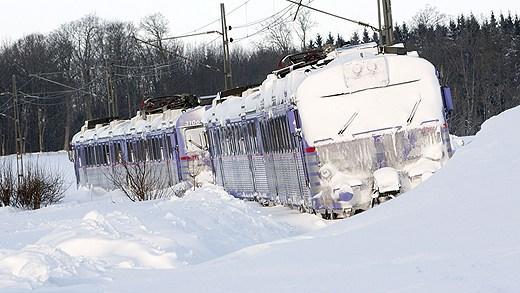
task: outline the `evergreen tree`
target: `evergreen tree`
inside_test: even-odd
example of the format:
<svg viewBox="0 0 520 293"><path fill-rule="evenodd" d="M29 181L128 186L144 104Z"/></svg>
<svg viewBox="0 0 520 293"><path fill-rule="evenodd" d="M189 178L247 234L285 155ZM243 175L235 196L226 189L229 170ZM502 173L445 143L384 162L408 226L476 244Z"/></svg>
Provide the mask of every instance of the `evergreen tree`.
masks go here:
<svg viewBox="0 0 520 293"><path fill-rule="evenodd" d="M342 47L346 45L346 42L340 34L338 34L336 40L336 44L334 45L338 48Z"/></svg>
<svg viewBox="0 0 520 293"><path fill-rule="evenodd" d="M366 44L366 43L370 43L372 40L369 35L368 31L365 27L362 34L362 42Z"/></svg>
<svg viewBox="0 0 520 293"><path fill-rule="evenodd" d="M326 44L330 45L334 45L335 41L334 42L334 37L333 37L331 32L329 32L328 35L326 42Z"/></svg>
<svg viewBox="0 0 520 293"><path fill-rule="evenodd" d="M323 40L320 34L318 33L316 36L315 43L317 48L322 48L323 44Z"/></svg>
<svg viewBox="0 0 520 293"><path fill-rule="evenodd" d="M360 44L360 40L359 35L357 32L354 32L350 40L350 42L352 45L356 45Z"/></svg>
<svg viewBox="0 0 520 293"><path fill-rule="evenodd" d="M316 47L316 46L313 40L311 40L313 39L309 40L308 47L307 45L308 49L315 49Z"/></svg>
<svg viewBox="0 0 520 293"><path fill-rule="evenodd" d="M375 43L379 44L380 42L379 37L379 33L377 32L373 32L372 39Z"/></svg>

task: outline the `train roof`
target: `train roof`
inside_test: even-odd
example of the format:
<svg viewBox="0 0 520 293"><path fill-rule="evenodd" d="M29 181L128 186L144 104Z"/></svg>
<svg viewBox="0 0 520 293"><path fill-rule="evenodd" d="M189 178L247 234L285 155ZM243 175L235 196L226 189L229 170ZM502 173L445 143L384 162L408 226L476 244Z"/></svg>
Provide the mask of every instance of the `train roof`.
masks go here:
<svg viewBox="0 0 520 293"><path fill-rule="evenodd" d="M140 113L128 120L114 120L104 124L98 124L93 128L88 128L88 122L85 122L85 125L81 129L72 139L72 144L75 144L124 136L132 134L136 134L148 132L169 128L174 128L177 120L184 112L178 108L173 110L167 110L161 113L151 114L145 115Z"/></svg>
<svg viewBox="0 0 520 293"><path fill-rule="evenodd" d="M245 92L241 96L229 97L223 101L214 100L212 109L205 114L204 123L219 123L223 124L227 121L239 119L248 113L265 111L269 113L278 105L290 102L296 102L302 95L299 90L304 81L310 76L330 69L330 75L334 75L334 83L327 79L313 85L317 93L321 91L320 96L324 96L328 93L350 92L367 88L373 85L360 83L347 89L343 66L379 57L386 59L395 58L402 58L415 60L420 59L415 51L406 53L402 44L398 44L385 50L382 54L376 42L354 46L339 48L327 54L325 58L307 66L290 66L287 73L287 68L275 71L267 76L263 83L252 91ZM417 76L421 72L411 72ZM280 74L283 70L284 74Z"/></svg>

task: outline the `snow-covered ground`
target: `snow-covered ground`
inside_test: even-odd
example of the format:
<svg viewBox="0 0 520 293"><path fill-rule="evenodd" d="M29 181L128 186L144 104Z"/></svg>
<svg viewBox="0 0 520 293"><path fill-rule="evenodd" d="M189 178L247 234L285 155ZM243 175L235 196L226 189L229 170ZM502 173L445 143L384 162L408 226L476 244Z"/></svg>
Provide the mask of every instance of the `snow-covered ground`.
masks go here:
<svg viewBox="0 0 520 293"><path fill-rule="evenodd" d="M520 137L511 133L511 126L520 124L520 108L515 108L487 121L477 135L458 147L458 151L445 167L418 188L378 207L349 219L325 222L314 216L302 214L281 207L263 208L253 203L236 200L217 187L209 186L188 194L183 199L161 200L143 203L129 203L119 193L69 189L65 203L35 211L22 211L0 207L0 288L2 292L17 292L33 289L40 292L363 292L520 292L520 231L520 193L516 190L520 176ZM64 153L43 156L48 157L73 179L72 171Z"/></svg>

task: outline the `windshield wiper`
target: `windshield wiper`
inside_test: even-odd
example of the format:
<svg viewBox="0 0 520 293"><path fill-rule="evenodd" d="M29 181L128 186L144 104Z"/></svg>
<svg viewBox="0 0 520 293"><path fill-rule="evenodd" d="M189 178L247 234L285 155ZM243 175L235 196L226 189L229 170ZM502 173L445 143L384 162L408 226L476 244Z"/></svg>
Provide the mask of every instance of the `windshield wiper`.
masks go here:
<svg viewBox="0 0 520 293"><path fill-rule="evenodd" d="M346 130L352 123L358 115L358 112L354 112L356 113L353 113L347 122L343 127L338 133L338 135L343 135Z"/></svg>
<svg viewBox="0 0 520 293"><path fill-rule="evenodd" d="M415 104L407 120L407 125L410 125L417 111L418 107L422 100L420 97L419 99Z"/></svg>

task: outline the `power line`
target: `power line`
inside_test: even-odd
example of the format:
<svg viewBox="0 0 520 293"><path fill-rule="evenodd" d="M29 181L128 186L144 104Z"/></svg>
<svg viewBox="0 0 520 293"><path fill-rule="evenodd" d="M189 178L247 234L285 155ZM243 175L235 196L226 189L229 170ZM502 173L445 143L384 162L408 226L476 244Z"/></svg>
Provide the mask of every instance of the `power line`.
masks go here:
<svg viewBox="0 0 520 293"><path fill-rule="evenodd" d="M247 23L240 25L235 25L234 24L233 29L240 29L245 28L259 24L277 16L279 14L287 10L291 10L290 9L292 5L288 5L288 6L267 17L260 19Z"/></svg>
<svg viewBox="0 0 520 293"><path fill-rule="evenodd" d="M216 23L221 21L221 18L218 18L202 26L191 31L189 31L183 34L188 34L196 32L206 28ZM226 12L226 16L228 16L247 4L247 3L251 1L252 0L247 0L238 6L232 9L227 13Z"/></svg>
<svg viewBox="0 0 520 293"><path fill-rule="evenodd" d="M285 0L287 1L294 4L298 5L317 12L331 16L337 18L350 22L366 27L370 28L375 31L379 32L379 28L377 28L367 23L355 20L340 16L339 15L328 12L302 4L301 2L296 2L292 0Z"/></svg>
<svg viewBox="0 0 520 293"><path fill-rule="evenodd" d="M147 41L143 40L140 39L134 36L135 39L143 43L154 47L158 49L163 50L175 56L184 60L204 67L217 72L222 72L219 68L206 64L190 58L181 55L176 53L160 47L157 45Z"/></svg>
<svg viewBox="0 0 520 293"><path fill-rule="evenodd" d="M265 25L260 29L253 33L240 38L235 39L235 43L236 43L257 35L266 31L271 27L273 26L277 26L288 21L292 16L290 12L291 9L290 9L292 5L290 5L280 11L284 11L284 12L271 22ZM289 13L288 17L287 13Z"/></svg>

